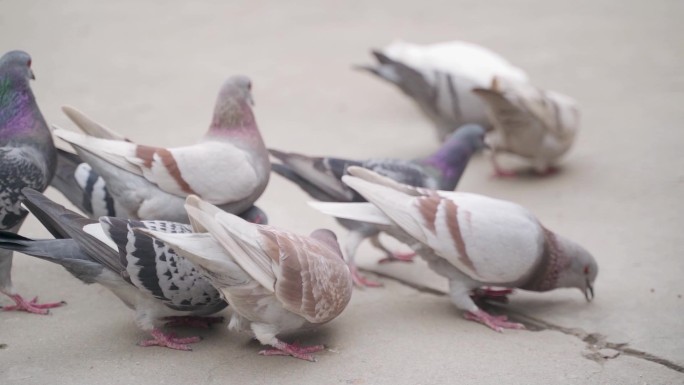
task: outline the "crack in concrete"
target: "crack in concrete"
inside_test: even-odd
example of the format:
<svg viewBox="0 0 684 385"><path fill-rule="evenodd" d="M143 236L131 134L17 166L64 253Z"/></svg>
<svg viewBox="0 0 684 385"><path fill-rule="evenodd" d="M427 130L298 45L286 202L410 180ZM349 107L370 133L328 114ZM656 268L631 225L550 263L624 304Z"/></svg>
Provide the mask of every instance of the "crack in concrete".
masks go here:
<svg viewBox="0 0 684 385"><path fill-rule="evenodd" d="M579 328L568 328L553 324L518 312L504 307L499 304L495 304L488 302L487 305L495 308L500 311L505 310L506 313L513 315L510 320L524 324L527 329L531 331L553 330L578 338L587 344L588 352L582 353L585 358L601 363L607 360L616 358L621 354L659 364L677 372L684 373L684 366L678 364L674 362L647 352L635 349L629 347L627 343L616 343L608 341L606 336L598 333L589 333ZM391 275L375 271L369 271L374 274L412 288L420 292L438 296L448 296L444 292L437 290L418 284L406 281Z"/></svg>

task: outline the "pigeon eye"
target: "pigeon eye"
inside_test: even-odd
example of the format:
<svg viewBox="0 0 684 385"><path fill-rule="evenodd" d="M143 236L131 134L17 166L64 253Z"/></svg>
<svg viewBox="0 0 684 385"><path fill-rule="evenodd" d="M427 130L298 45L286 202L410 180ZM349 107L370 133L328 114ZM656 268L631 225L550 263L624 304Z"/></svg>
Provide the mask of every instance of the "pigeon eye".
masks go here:
<svg viewBox="0 0 684 385"><path fill-rule="evenodd" d="M587 275L589 274L589 266L585 266L584 269L584 274Z"/></svg>
<svg viewBox="0 0 684 385"><path fill-rule="evenodd" d="M31 59L28 59L27 64L28 67L31 67L32 61Z"/></svg>

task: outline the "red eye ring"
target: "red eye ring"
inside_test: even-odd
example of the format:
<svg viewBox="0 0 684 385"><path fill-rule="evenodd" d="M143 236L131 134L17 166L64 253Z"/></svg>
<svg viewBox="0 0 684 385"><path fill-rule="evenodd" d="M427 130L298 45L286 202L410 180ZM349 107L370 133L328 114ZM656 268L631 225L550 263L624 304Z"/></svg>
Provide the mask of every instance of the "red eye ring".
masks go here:
<svg viewBox="0 0 684 385"><path fill-rule="evenodd" d="M27 64L28 67L31 67L32 61L29 57Z"/></svg>
<svg viewBox="0 0 684 385"><path fill-rule="evenodd" d="M587 275L589 274L589 266L585 266L584 269L584 274Z"/></svg>

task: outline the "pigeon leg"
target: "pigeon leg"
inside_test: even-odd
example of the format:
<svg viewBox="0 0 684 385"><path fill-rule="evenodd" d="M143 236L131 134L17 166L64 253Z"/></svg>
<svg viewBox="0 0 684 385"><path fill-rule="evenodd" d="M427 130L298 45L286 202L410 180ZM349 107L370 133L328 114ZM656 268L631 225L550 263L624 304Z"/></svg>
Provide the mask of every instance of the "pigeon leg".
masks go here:
<svg viewBox="0 0 684 385"><path fill-rule="evenodd" d="M154 328L151 333L153 339L140 341L137 345L145 347L154 346L166 347L177 350L189 351L193 350L187 345L189 344L198 342L202 339L198 336L183 338L177 338L174 333L166 333L156 328Z"/></svg>
<svg viewBox="0 0 684 385"><path fill-rule="evenodd" d="M393 252L388 249L380 242L379 238L379 234L370 237L371 244L378 249L384 252L388 256L378 261L378 263L399 262L413 262L413 258L416 256L416 252L403 253L397 252Z"/></svg>
<svg viewBox="0 0 684 385"><path fill-rule="evenodd" d="M165 325L165 327L184 327L201 328L205 329L209 328L212 324L221 323L224 321L223 317L212 317L190 316L170 316L163 319L164 321L168 321Z"/></svg>
<svg viewBox="0 0 684 385"><path fill-rule="evenodd" d="M355 285L359 287L383 287L382 283L363 277L359 272L357 267L355 266L350 267L351 275L352 275L352 279Z"/></svg>
<svg viewBox="0 0 684 385"><path fill-rule="evenodd" d="M490 160L494 169L494 176L500 178L513 177L517 176L517 172L510 170L506 170L502 168L501 167L498 162L496 157L497 153L493 150L490 156Z"/></svg>
<svg viewBox="0 0 684 385"><path fill-rule="evenodd" d="M498 332L503 332L503 329L525 329L525 326L522 324L508 321L506 315L496 316L492 315L480 309L473 311L466 311L464 315L466 319L474 321L481 323Z"/></svg>
<svg viewBox="0 0 684 385"><path fill-rule="evenodd" d="M354 284L359 287L379 287L383 285L378 282L367 279L360 274L355 263L355 254L359 245L366 237L363 232L353 230L349 232L345 245L345 250L347 259L347 263L351 272Z"/></svg>
<svg viewBox="0 0 684 385"><path fill-rule="evenodd" d="M49 313L48 309L58 307L67 303L63 301L53 303L37 304L38 298L37 296L30 301L26 301L23 297L18 294L8 296L15 302L15 305L2 307L3 311L25 311L30 313L37 314L45 315Z"/></svg>
<svg viewBox="0 0 684 385"><path fill-rule="evenodd" d="M382 259L377 262L381 264L393 262L402 262L409 263L413 262L414 258L415 258L416 254L415 252L408 252L404 253L398 252L390 252L387 257Z"/></svg>
<svg viewBox="0 0 684 385"><path fill-rule="evenodd" d="M558 168L551 166L545 168L541 170L535 169L535 174L542 177L549 176L556 174L558 172Z"/></svg>
<svg viewBox="0 0 684 385"><path fill-rule="evenodd" d="M494 301L504 303L508 303L508 298L507 296L513 293L513 289L503 289L483 288L474 289L471 293L471 298L475 301Z"/></svg>
<svg viewBox="0 0 684 385"><path fill-rule="evenodd" d="M269 356L291 356L300 359L312 362L317 361L313 353L319 352L325 349L325 345L301 346L297 343L289 344L278 340L273 346L273 349L266 349L259 352L260 355Z"/></svg>

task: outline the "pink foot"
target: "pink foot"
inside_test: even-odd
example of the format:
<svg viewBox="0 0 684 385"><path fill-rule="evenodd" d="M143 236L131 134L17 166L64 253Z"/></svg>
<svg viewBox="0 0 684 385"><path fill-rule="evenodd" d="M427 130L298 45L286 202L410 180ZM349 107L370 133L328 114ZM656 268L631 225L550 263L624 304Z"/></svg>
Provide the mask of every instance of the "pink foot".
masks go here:
<svg viewBox="0 0 684 385"><path fill-rule="evenodd" d="M297 343L289 344L279 341L275 344L273 349L266 349L259 352L260 355L269 356L290 356L315 363L316 359L312 354L313 353L319 352L325 349L325 345L301 346Z"/></svg>
<svg viewBox="0 0 684 385"><path fill-rule="evenodd" d="M507 296L513 293L513 289L501 289L483 288L474 289L471 293L471 298L476 301L494 301L504 303L508 303L508 298Z"/></svg>
<svg viewBox="0 0 684 385"><path fill-rule="evenodd" d="M213 324L219 323L223 322L223 317L212 317L190 316L172 316L170 317L166 317L162 320L168 321L165 325L165 327L185 327L200 328L207 329Z"/></svg>
<svg viewBox="0 0 684 385"><path fill-rule="evenodd" d="M511 322L507 322L507 316L503 315L499 316L494 316L480 309L479 309L474 312L467 311L464 315L466 319L474 321L481 323L498 332L503 332L503 329L525 329L524 325L519 323Z"/></svg>
<svg viewBox="0 0 684 385"><path fill-rule="evenodd" d="M519 174L516 171L500 169L495 168L493 176L499 178L506 178L515 177Z"/></svg>
<svg viewBox="0 0 684 385"><path fill-rule="evenodd" d="M555 167L549 167L543 171L536 171L535 169L535 174L542 177L549 176L556 174L558 171L559 170Z"/></svg>
<svg viewBox="0 0 684 385"><path fill-rule="evenodd" d="M382 259L377 262L381 264L393 262L404 262L408 263L413 262L414 257L415 259L416 254L415 252L411 252L403 253L396 252L391 254L387 257Z"/></svg>
<svg viewBox="0 0 684 385"><path fill-rule="evenodd" d="M352 275L352 279L355 285L359 287L383 287L382 283L368 279L362 276L359 272L356 266L349 267Z"/></svg>
<svg viewBox="0 0 684 385"><path fill-rule="evenodd" d="M34 297L29 303L19 294L9 296L15 301L16 305L2 307L3 311L25 311L31 313L45 315L49 313L48 309L58 307L67 303L63 301L53 303L37 304L38 297Z"/></svg>
<svg viewBox="0 0 684 385"><path fill-rule="evenodd" d="M137 345L145 347L154 346L167 347L173 349L187 351L193 350L187 345L201 341L201 338L196 336L195 337L179 338L176 337L175 333L167 333L155 328L151 333L153 339L140 341Z"/></svg>

